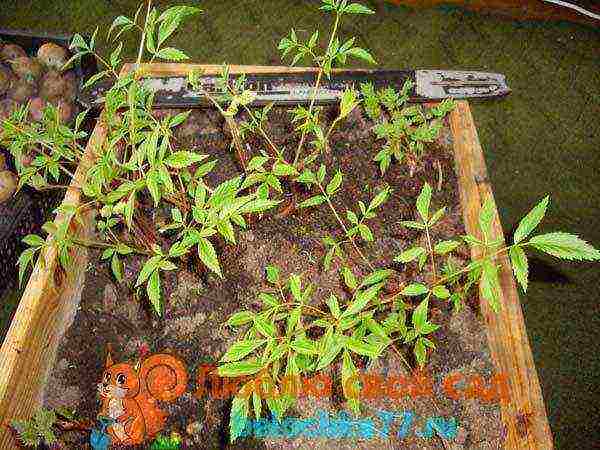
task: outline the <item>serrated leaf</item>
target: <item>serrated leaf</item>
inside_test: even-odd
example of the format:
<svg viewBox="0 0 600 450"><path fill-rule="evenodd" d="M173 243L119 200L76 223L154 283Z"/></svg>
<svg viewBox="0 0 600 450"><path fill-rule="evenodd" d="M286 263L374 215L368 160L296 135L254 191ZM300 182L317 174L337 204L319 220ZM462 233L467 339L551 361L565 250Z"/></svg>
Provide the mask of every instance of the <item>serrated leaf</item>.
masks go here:
<svg viewBox="0 0 600 450"><path fill-rule="evenodd" d="M200 154L188 151L178 151L173 153L164 159L164 164L171 167L176 168L182 168L187 167L195 163L202 161L208 157L208 155Z"/></svg>
<svg viewBox="0 0 600 450"><path fill-rule="evenodd" d="M348 351L344 351L342 362L342 381L343 393L347 401L349 406L356 415L360 412L358 396L360 391L358 372Z"/></svg>
<svg viewBox="0 0 600 450"><path fill-rule="evenodd" d="M242 396L236 395L232 401L231 412L230 410L229 430L231 443L235 442L242 434L246 426L249 408L249 396Z"/></svg>
<svg viewBox="0 0 600 450"><path fill-rule="evenodd" d="M490 239L492 232L491 226L494 216L494 204L492 198L488 197L484 203L480 211L479 216L479 225L482 232L486 239Z"/></svg>
<svg viewBox="0 0 600 450"><path fill-rule="evenodd" d="M325 202L326 198L322 195L316 195L298 204L298 208L305 208L319 205Z"/></svg>
<svg viewBox="0 0 600 450"><path fill-rule="evenodd" d="M545 215L549 200L549 196L547 196L539 202L520 222L514 234L514 244L518 243L528 236L537 226Z"/></svg>
<svg viewBox="0 0 600 450"><path fill-rule="evenodd" d="M315 371L318 371L330 365L333 360L335 359L342 349L343 345L341 340L339 336L335 335L330 335L328 339L326 340L325 345L321 352L321 357L318 362L316 368L315 366Z"/></svg>
<svg viewBox="0 0 600 450"><path fill-rule="evenodd" d="M426 298L414 309L411 319L412 323L415 329L418 331L427 323L428 305L428 298Z"/></svg>
<svg viewBox="0 0 600 450"><path fill-rule="evenodd" d="M431 186L427 183L425 183L417 199L416 203L416 207L420 215L424 222L428 222L430 202L432 194L432 190Z"/></svg>
<svg viewBox="0 0 600 450"><path fill-rule="evenodd" d="M227 351L220 361L221 363L228 362L233 362L238 361L248 355L268 341L265 339L255 339L249 340L235 342Z"/></svg>
<svg viewBox="0 0 600 450"><path fill-rule="evenodd" d="M365 308L370 301L376 298L383 284L381 283L372 286L365 290L357 291L354 300L349 304L347 308L343 313L341 317L346 317L351 316L360 312Z"/></svg>
<svg viewBox="0 0 600 450"><path fill-rule="evenodd" d="M222 377L237 377L245 375L250 375L258 372L264 367L261 363L257 361L243 361L237 362L226 363L219 366L217 370L218 375Z"/></svg>
<svg viewBox="0 0 600 450"><path fill-rule="evenodd" d="M573 234L562 232L554 232L535 236L526 243L541 251L559 258L574 260L586 260L591 261L596 260L600 260L600 252L585 241Z"/></svg>
<svg viewBox="0 0 600 450"><path fill-rule="evenodd" d="M410 249L406 250L396 257L394 259L395 262L408 263L416 259L421 255L425 253L425 249L421 247L415 247Z"/></svg>
<svg viewBox="0 0 600 450"><path fill-rule="evenodd" d="M286 163L277 162L273 165L272 172L273 174L277 176L290 176L295 175L298 173L295 167L291 165Z"/></svg>
<svg viewBox="0 0 600 450"><path fill-rule="evenodd" d="M348 50L347 50L346 54L352 56L370 63L376 65L377 63L376 61L370 53L366 50L362 48L358 47L354 47Z"/></svg>
<svg viewBox="0 0 600 450"><path fill-rule="evenodd" d="M441 299L446 299L450 297L450 293L446 286L440 285L433 287L431 291L434 296Z"/></svg>
<svg viewBox="0 0 600 450"><path fill-rule="evenodd" d="M373 284L378 283L386 279L394 273L394 271L390 269L380 269L371 273L367 276L361 281L361 287L365 286L369 286Z"/></svg>
<svg viewBox="0 0 600 450"><path fill-rule="evenodd" d="M266 319L259 316L254 316L254 325L259 333L266 337L273 338L276 336L276 329L274 324L270 322Z"/></svg>
<svg viewBox="0 0 600 450"><path fill-rule="evenodd" d="M326 302L331 313L335 318L339 318L339 317L341 313L338 300L336 296L335 295L331 294L326 301Z"/></svg>
<svg viewBox="0 0 600 450"><path fill-rule="evenodd" d="M266 267L267 279L271 284L277 284L279 280L280 274L280 272L278 268L270 265Z"/></svg>
<svg viewBox="0 0 600 450"><path fill-rule="evenodd" d="M381 344L375 344L363 341L357 339L351 338L346 339L345 347L357 354L371 358L375 358L379 356L383 348Z"/></svg>
<svg viewBox="0 0 600 450"><path fill-rule="evenodd" d="M218 258L215 250L212 244L208 239L204 238L200 238L198 241L198 253L201 260L207 267L218 275L222 278L223 277L220 266Z"/></svg>
<svg viewBox="0 0 600 450"><path fill-rule="evenodd" d="M358 284L355 276L351 269L345 266L344 266L341 271L346 285L352 291L356 289Z"/></svg>
<svg viewBox="0 0 600 450"><path fill-rule="evenodd" d="M148 280L146 291L150 301L154 309L159 316L163 315L160 301L161 295L161 289L160 276L159 271L154 271L150 276Z"/></svg>
<svg viewBox="0 0 600 450"><path fill-rule="evenodd" d="M319 353L318 348L315 342L305 337L300 337L290 343L291 348L301 354L310 355L315 355Z"/></svg>
<svg viewBox="0 0 600 450"><path fill-rule="evenodd" d="M509 255L513 272L517 280L525 293L527 291L528 281L528 262L527 257L525 253L521 247L516 246L509 249Z"/></svg>
<svg viewBox="0 0 600 450"><path fill-rule="evenodd" d="M231 326L239 326L253 321L254 317L253 313L249 311L242 311L234 314L230 317L226 323Z"/></svg>
<svg viewBox="0 0 600 450"><path fill-rule="evenodd" d="M412 283L405 287L404 288L401 293L406 296L417 296L425 294L429 292L429 289L424 285L420 283Z"/></svg>
<svg viewBox="0 0 600 450"><path fill-rule="evenodd" d="M441 241L436 244L434 248L435 252L441 255L444 255L456 249L460 244L459 242L450 240L445 240L447 241Z"/></svg>
<svg viewBox="0 0 600 450"><path fill-rule="evenodd" d="M159 58L172 61L180 61L190 59L185 53L178 49L170 47L167 47L160 50L156 55Z"/></svg>
<svg viewBox="0 0 600 450"><path fill-rule="evenodd" d="M328 184L326 188L326 191L327 195L331 196L331 195L335 194L341 185L342 181L342 173L338 170L334 176Z"/></svg>

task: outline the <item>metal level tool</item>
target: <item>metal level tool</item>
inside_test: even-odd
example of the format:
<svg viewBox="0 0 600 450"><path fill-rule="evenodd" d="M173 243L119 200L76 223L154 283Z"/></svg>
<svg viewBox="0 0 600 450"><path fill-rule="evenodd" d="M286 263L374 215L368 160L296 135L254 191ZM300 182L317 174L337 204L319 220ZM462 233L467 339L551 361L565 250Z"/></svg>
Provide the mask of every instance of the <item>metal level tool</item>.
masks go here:
<svg viewBox="0 0 600 450"><path fill-rule="evenodd" d="M322 77L319 88L315 91L316 74L312 72L302 73L266 73L246 74L245 88L255 92L256 98L253 104L262 105L269 103L282 104L309 104L314 96L316 104L329 104L338 102L343 91L348 88L358 89L362 83L371 82L376 88L393 87L400 90L407 79L414 83L409 95L411 101L418 102L436 101L446 98L477 98L484 99L501 97L511 93L503 74L469 71L437 70L350 70L331 74L331 78ZM189 86L185 77L150 77L145 80L146 86L155 93L155 103L156 107L177 108L190 108L204 106L211 104L202 90L210 95L218 95L217 82L219 77L212 75L200 76L202 91L196 91ZM109 86L102 85L82 94L79 99L84 105L91 107L102 103L102 94Z"/></svg>

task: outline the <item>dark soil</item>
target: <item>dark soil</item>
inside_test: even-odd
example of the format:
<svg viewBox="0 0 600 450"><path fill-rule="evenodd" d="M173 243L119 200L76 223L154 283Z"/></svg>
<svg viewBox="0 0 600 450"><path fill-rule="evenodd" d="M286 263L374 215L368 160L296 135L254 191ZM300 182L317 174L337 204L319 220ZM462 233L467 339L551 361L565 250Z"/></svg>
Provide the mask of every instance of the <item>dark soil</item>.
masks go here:
<svg viewBox="0 0 600 450"><path fill-rule="evenodd" d="M236 310L258 307L257 293L266 288L265 265L280 266L283 275L297 273L318 287L313 297L314 304L321 304L331 290L345 296L335 262L329 271L324 271L321 264L325 250L320 238L327 234L337 235L339 226L326 206L285 215L280 211L266 214L237 236L237 246L216 242L225 279L196 270L193 263L163 278L164 316L161 320L150 313L144 299L138 299L127 286L137 275L141 262L133 257L126 264L126 281L118 285L97 252L92 252L79 309L60 346L53 373L44 395L47 407L69 406L85 417L94 418L100 410L95 388L102 374L108 344L112 345L115 361L135 360L144 346L152 353L171 352L180 356L186 363L190 374L187 392L173 403L163 405L170 414L167 431L178 431L184 438L184 448L345 449L361 448L410 449L499 449L505 435L498 404L475 398L452 400L442 389L442 380L450 373L458 372L468 377L477 374L489 379L493 372L483 323L471 305L456 313L443 301L431 302L431 320L442 326L433 337L437 347L425 368L434 380L433 396L412 398L364 400L363 416L374 417L381 408L392 412L413 411L416 425L404 439L396 438L397 424L393 426L389 438L363 440L293 439L246 440L234 446L228 444L229 400L194 397L196 368L201 364L216 362L236 337L229 329L220 325ZM446 125L439 139L423 156L413 177L409 176L406 164L392 164L383 178L372 159L381 145L370 132L372 123L355 111L333 137L331 151L325 157L328 168L339 167L345 175L342 192L335 197L340 211L350 208L357 209L358 200L369 201L385 182L393 187L393 193L376 218L368 222L377 240L360 246L377 268L393 268L397 271L396 282L404 281L413 269L393 262L394 256L423 238L418 232L403 228L398 221L415 219L414 202L424 182L438 186L438 161L442 172L442 190L434 189L432 207L448 206L448 213L434 231L435 238L445 239L464 233L449 129ZM214 184L241 173L233 152L229 150L229 135L218 115L212 111L194 111L188 124L177 132L182 146L195 147L220 161L209 183ZM426 439L417 437L413 431L422 428L427 418L436 416L455 417L459 425L457 439L444 442L439 438ZM344 408L343 400L335 388L331 398L303 398L286 414L296 417L313 417L320 409L334 413ZM285 109L273 109L267 131L279 145L293 150L298 143ZM368 369L385 377L407 374L397 354L389 352ZM67 448L88 449L88 436L72 433L64 436ZM250 147L256 149L265 144L258 138L250 138ZM349 247L346 252L356 261L355 274L360 274L359 261ZM296 192L298 200L308 197L308 192ZM149 218L153 223L161 220L158 215ZM457 259L464 261L468 256L462 253ZM340 385L335 370L334 385Z"/></svg>

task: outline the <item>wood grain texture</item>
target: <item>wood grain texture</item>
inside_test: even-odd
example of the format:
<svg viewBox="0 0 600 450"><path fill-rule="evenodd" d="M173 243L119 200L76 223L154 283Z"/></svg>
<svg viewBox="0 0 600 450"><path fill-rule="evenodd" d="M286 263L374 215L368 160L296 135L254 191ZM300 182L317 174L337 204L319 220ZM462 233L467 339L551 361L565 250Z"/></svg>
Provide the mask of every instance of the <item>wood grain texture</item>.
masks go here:
<svg viewBox="0 0 600 450"><path fill-rule="evenodd" d="M51 246L45 256L46 264L42 267L38 262L30 279L0 351L0 449L18 448L15 437L7 426L11 420L27 418L41 405L43 387L55 358L59 342L69 317L73 316L78 305L78 295L87 261L87 251L80 249L74 255L75 263L71 272L62 278L55 275L58 266L56 249ZM498 371L509 374L511 401L502 407L502 416L508 430L506 449L531 449L548 450L552 448L552 441L538 379L528 341L515 283L506 258L500 260L504 307L498 316L494 314L482 303L482 313L486 321L489 346ZM476 226L482 198L491 194L482 152L467 101L460 101L450 120L455 146L455 155L465 226L470 233L477 234ZM76 172L76 178L67 192L63 204L80 205L80 193L77 187L95 158L96 150L105 137L105 129L99 121L86 148L84 157ZM219 72L220 65L154 64L143 68L146 73L153 76L186 75L191 68L204 70L207 74ZM231 72L301 72L313 69L258 66L232 66ZM530 427L526 430L518 424L518 414L532 414ZM85 216L81 232L85 235L92 232L91 212ZM503 236L497 216L493 227L498 236ZM122 74L132 69L132 65L124 65ZM65 220L59 216L55 222Z"/></svg>
<svg viewBox="0 0 600 450"><path fill-rule="evenodd" d="M499 313L494 313L486 301L480 300L482 318L484 317L490 352L496 366L496 372L508 375L510 402L502 404L502 418L508 432L505 448L510 449L552 450L553 442L541 390L530 347L521 306L516 285L507 255L503 254L496 261L500 266L501 301L502 307ZM468 233L479 238L478 216L483 202L489 198L493 201L493 194L488 177L483 154L468 103L464 101L458 101L456 109L450 114L450 122L454 143L455 159L465 226ZM497 209L494 202L493 232L496 238L504 239ZM480 256L476 250L472 256Z"/></svg>
<svg viewBox="0 0 600 450"><path fill-rule="evenodd" d="M0 350L0 449L17 449L17 443L9 425L12 420L29 418L41 403L41 392L54 362L59 342L69 320L73 316L78 304L77 300L82 283L82 277L87 264L87 250L78 247L72 254L72 270L65 274L59 267L56 247L50 244L43 256L44 264L37 263L30 278ZM80 205L80 185L93 159L94 149L104 140L105 131L101 124L97 124L87 146L84 156L66 193L62 205ZM91 215L89 211L81 215L84 223L80 225L80 235L85 238L91 230ZM64 222L65 218L60 213L55 220L56 225Z"/></svg>

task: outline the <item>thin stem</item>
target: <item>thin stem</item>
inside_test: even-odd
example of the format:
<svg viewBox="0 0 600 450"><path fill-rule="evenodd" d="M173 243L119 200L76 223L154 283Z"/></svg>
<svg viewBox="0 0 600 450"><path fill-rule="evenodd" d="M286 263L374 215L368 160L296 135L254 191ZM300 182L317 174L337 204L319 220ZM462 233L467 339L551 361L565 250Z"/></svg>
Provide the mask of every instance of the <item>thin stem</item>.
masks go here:
<svg viewBox="0 0 600 450"><path fill-rule="evenodd" d="M136 68L140 68L141 61L143 54L143 49L145 44L146 34L146 26L148 22L151 9L151 5L152 1L148 0L146 15L145 21L144 24L144 29L142 33L142 39L141 39L137 57L136 62Z"/></svg>
<svg viewBox="0 0 600 450"><path fill-rule="evenodd" d="M321 183L317 183L322 193L326 200L328 205L332 212L344 231L346 235L356 251L365 262L370 269L374 270L375 268L362 252L355 242L353 237L349 235L348 230L331 201L329 196L326 192Z"/></svg>
<svg viewBox="0 0 600 450"><path fill-rule="evenodd" d="M306 123L310 119L316 98L317 93L320 86L321 81L324 70L323 67L325 63L325 58L321 64L320 64L311 100L309 107ZM336 16L329 42L327 47L326 54L327 55L333 43L339 24L340 20L340 16L339 11ZM298 162L302 148L303 147L307 131L303 130L300 141L296 150L293 165L295 166Z"/></svg>
<svg viewBox="0 0 600 450"><path fill-rule="evenodd" d="M435 258L429 231L429 227L426 220L424 220L425 229L427 241L428 249L429 250L432 269L433 277L433 282L435 285L435 282L437 278L437 274L435 262Z"/></svg>

